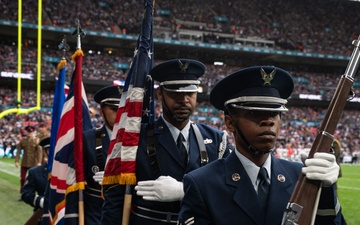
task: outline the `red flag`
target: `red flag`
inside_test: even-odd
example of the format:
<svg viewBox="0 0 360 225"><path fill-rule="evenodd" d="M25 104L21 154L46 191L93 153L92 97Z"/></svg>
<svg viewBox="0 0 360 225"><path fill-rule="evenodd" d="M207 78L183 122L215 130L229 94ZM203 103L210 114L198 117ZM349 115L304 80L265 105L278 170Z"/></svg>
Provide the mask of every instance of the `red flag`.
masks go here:
<svg viewBox="0 0 360 225"><path fill-rule="evenodd" d="M82 94L83 90L82 79L82 59L84 54L81 49L78 49L72 57L76 64L76 67L74 81L74 109L75 111L74 116L75 124L74 122L75 127L74 148L74 156L76 179L77 183L79 186L79 190L84 190L85 186L84 181L85 181L84 174L83 150L83 140L82 136L83 128L82 124L83 120L82 113Z"/></svg>

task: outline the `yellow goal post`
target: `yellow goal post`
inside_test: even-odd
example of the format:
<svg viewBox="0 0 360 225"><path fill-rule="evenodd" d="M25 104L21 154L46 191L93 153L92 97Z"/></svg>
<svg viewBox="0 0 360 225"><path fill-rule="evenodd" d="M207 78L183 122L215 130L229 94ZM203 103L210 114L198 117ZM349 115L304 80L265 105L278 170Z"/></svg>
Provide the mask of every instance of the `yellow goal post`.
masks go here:
<svg viewBox="0 0 360 225"><path fill-rule="evenodd" d="M5 110L0 113L0 119L7 115L11 113L23 114L27 114L33 111L40 110L41 108L40 102L41 100L41 74L42 52L42 0L38 0L38 15L37 36L38 34L37 41L37 74L36 78L37 84L37 93L36 106L29 108L21 108L21 77L22 55L22 0L18 0L18 42L17 73L17 107Z"/></svg>

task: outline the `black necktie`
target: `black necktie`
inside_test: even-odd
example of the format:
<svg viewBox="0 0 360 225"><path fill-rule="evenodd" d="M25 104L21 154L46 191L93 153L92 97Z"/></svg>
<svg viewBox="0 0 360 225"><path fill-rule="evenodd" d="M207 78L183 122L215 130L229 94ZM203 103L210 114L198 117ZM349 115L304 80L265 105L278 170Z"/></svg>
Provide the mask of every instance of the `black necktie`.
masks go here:
<svg viewBox="0 0 360 225"><path fill-rule="evenodd" d="M185 140L181 132L180 131L177 141L177 146L179 150L182 157L182 161L183 160L185 166L187 163L187 151L183 143L184 139Z"/></svg>
<svg viewBox="0 0 360 225"><path fill-rule="evenodd" d="M261 167L259 172L258 177L260 181L259 180L258 191L258 196L263 207L264 209L266 206L268 196L269 188L269 184L267 180L268 175L266 169L263 167Z"/></svg>

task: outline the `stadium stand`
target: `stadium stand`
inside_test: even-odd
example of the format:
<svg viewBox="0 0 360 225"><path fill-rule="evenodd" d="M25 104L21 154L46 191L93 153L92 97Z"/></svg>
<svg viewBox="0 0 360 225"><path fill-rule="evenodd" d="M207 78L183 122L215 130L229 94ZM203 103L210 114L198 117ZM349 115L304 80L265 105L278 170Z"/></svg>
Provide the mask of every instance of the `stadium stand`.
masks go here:
<svg viewBox="0 0 360 225"><path fill-rule="evenodd" d="M359 18L360 3L341 0L322 1L318 0L307 0L303 1L289 0L268 1L264 0L243 1L229 0L225 4L221 1L157 0L154 27L154 37L158 39L155 46L155 55L156 63L175 57L194 57L206 63L206 74L201 78L203 91L199 97L200 103L192 118L196 121L201 121L220 129L225 129L222 113L215 110L207 101L209 93L216 82L228 74L243 67L264 63L281 67L291 72L294 78L296 88L290 102L290 112L283 115L284 122L278 147L283 153L278 157L289 157L285 150L290 146L297 152L304 149L308 149L315 137L317 128L323 119L328 105L352 50L351 41L357 37L360 31ZM83 49L86 50L83 65L84 82L87 90L90 107L94 109L93 122L94 126L99 126L103 122L97 113L98 109L92 100L93 91L116 80L124 80L131 58L135 39L127 42L123 36L114 40L111 35L137 36L140 29L142 11L137 0L69 1L43 0L43 16L44 34L41 71L44 84L41 99L42 110L25 115L17 115L9 114L0 121L1 140L6 138L9 133L15 134L17 142L21 139L23 125L27 123L38 123L50 120L52 99L53 95L52 90L57 74L56 67L61 55L57 47L64 32L74 28L76 19L80 20L82 26L86 31L103 32L88 35L84 39ZM2 0L0 6L1 13L0 18L0 111L16 105L16 79L8 77L17 72L17 36L13 31L17 25L7 25L17 22L17 1ZM23 17L24 29L21 73L27 74L31 78L25 81L22 96L22 107L28 107L36 105L34 78L36 72L37 43L30 24L37 24L37 1L25 1L23 5ZM356 102L347 105L334 135L341 141L344 153L351 155L359 150L360 136L359 114L360 102ZM242 49L236 51L226 50L223 46L238 47L249 47L256 52L284 50L294 54L303 53L302 57L292 57L275 53L251 54ZM67 54L69 79L73 66L70 60L74 44ZM354 87L355 96L359 96L360 82L355 82ZM162 44L163 41L183 41L178 44ZM195 47L203 44L215 45L214 49L203 47ZM191 48L184 45L185 41L195 43ZM225 65L214 65L213 61L224 61ZM46 26L59 31L54 34L49 31ZM325 59L332 56L340 60Z"/></svg>

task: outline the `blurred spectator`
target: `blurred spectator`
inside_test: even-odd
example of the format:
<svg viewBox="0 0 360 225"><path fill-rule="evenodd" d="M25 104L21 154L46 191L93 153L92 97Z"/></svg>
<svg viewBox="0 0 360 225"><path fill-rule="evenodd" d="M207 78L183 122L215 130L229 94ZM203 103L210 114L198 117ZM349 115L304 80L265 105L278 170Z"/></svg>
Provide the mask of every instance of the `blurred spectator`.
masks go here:
<svg viewBox="0 0 360 225"><path fill-rule="evenodd" d="M35 166L41 165L42 159L42 155L41 149L38 145L39 143L39 139L35 136L34 131L35 131L35 127L28 125L30 126L24 127L27 132L27 136L23 139L22 139L18 145L17 149L17 153L15 159L15 165L18 169L19 164L20 156L23 149L23 152L21 160L20 181L20 193L22 193L22 189L25 182L25 179L27 171L31 168Z"/></svg>
<svg viewBox="0 0 360 225"><path fill-rule="evenodd" d="M37 166L29 169L25 184L24 184L21 197L24 202L34 207L34 214L38 210L42 209L44 205L44 199L46 187L48 180L47 164L47 160L45 160L42 165ZM44 158L48 159L48 152L50 145L50 137L42 139L39 144L43 152ZM39 213L38 225L42 225L41 218L41 213Z"/></svg>

